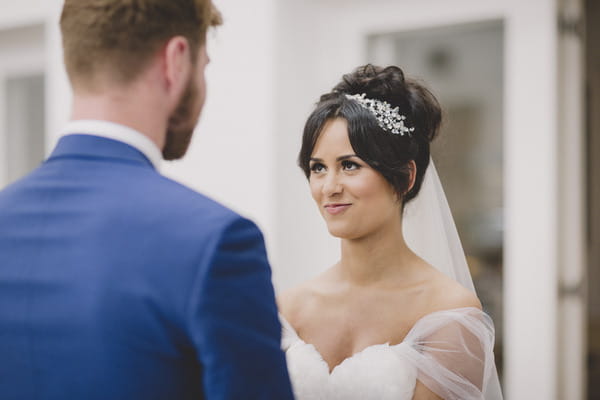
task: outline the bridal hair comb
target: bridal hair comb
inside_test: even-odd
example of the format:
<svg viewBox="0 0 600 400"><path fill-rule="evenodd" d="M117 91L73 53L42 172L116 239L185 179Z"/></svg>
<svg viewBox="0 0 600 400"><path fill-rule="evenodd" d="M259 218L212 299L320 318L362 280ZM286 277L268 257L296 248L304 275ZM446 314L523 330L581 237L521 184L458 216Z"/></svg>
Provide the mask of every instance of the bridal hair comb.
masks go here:
<svg viewBox="0 0 600 400"><path fill-rule="evenodd" d="M353 95L345 94L346 98L356 101L364 108L371 112L377 120L379 126L386 131L398 135L403 136L407 133L410 137L410 133L414 131L414 127L407 127L404 122L407 118L405 116L400 114L398 107L392 108L389 103L375 99L366 98L366 93L361 94L355 94Z"/></svg>

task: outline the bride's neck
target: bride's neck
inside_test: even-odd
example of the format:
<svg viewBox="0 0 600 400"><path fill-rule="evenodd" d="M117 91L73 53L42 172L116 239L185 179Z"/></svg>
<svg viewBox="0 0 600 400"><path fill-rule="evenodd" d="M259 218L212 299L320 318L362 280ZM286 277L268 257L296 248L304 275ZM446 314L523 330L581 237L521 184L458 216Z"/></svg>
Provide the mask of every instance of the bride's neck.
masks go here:
<svg viewBox="0 0 600 400"><path fill-rule="evenodd" d="M340 278L357 285L367 285L387 280L391 275L396 276L403 273L405 268L415 256L413 252L407 246L402 233L402 228L401 224L393 224L360 239L342 239L341 246L341 259L338 265Z"/></svg>

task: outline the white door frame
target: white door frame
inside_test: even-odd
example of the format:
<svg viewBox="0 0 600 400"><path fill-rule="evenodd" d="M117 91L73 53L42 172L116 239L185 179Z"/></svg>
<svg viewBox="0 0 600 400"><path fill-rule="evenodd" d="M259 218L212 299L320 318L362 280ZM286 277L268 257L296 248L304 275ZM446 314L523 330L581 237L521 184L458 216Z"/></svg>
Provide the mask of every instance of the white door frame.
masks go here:
<svg viewBox="0 0 600 400"><path fill-rule="evenodd" d="M586 197L586 161L585 134L585 45L583 35L583 25L584 7L582 0L559 0L559 30L560 34L558 46L559 118L559 160L560 180L558 193L559 205L559 283L559 399L587 399L586 365L587 355L587 312L586 279L587 274Z"/></svg>

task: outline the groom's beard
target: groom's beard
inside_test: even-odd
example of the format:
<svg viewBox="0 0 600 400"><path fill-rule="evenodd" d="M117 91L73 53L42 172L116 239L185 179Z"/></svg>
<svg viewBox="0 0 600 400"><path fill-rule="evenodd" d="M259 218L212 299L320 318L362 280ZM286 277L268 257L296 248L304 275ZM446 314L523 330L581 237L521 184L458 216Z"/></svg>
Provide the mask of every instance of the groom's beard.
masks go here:
<svg viewBox="0 0 600 400"><path fill-rule="evenodd" d="M168 124L165 142L162 152L164 160L174 160L182 158L185 154L189 146L196 125L199 117L200 111L196 111L196 102L199 101L199 91L193 78L191 78L187 88L183 95L179 104L169 119Z"/></svg>

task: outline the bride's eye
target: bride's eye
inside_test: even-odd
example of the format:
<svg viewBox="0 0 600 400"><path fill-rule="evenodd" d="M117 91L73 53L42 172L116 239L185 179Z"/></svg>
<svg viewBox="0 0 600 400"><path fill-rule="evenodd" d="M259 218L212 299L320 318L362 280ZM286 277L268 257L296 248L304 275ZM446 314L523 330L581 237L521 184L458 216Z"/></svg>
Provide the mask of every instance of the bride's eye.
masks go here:
<svg viewBox="0 0 600 400"><path fill-rule="evenodd" d="M358 170L360 167L360 165L355 162L347 160L343 160L341 164L343 169L347 171L351 171Z"/></svg>
<svg viewBox="0 0 600 400"><path fill-rule="evenodd" d="M322 172L325 168L323 164L319 163L315 163L310 166L310 171L314 173L318 173Z"/></svg>

